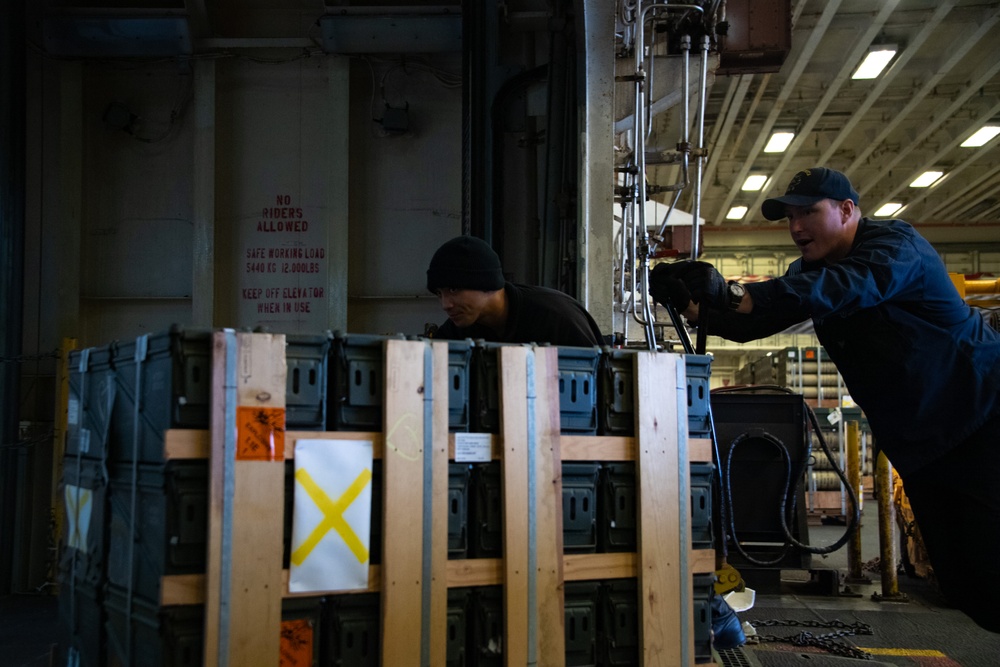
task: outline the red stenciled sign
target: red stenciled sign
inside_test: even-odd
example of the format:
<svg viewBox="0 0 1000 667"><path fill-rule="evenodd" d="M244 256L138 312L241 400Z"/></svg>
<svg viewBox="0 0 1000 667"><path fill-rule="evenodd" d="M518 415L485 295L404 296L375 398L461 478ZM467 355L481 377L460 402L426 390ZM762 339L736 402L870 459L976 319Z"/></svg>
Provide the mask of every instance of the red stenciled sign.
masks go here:
<svg viewBox="0 0 1000 667"><path fill-rule="evenodd" d="M306 212L290 195L279 194L274 197L274 205L263 206L253 220L253 228L245 228L241 258L242 274L240 297L241 324L293 322L308 324L314 319L325 322L327 259L327 251L321 231L313 229Z"/></svg>

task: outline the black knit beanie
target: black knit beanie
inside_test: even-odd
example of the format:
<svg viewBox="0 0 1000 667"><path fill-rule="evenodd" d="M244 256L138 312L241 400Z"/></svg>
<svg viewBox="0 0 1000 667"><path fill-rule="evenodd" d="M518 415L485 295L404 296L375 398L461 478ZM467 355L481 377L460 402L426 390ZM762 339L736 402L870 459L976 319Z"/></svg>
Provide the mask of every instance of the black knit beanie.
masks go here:
<svg viewBox="0 0 1000 667"><path fill-rule="evenodd" d="M444 243L433 255L427 273L427 289L432 292L445 288L472 289L483 291L494 291L504 287L505 282L499 257L487 243L480 239L470 236L459 236Z"/></svg>

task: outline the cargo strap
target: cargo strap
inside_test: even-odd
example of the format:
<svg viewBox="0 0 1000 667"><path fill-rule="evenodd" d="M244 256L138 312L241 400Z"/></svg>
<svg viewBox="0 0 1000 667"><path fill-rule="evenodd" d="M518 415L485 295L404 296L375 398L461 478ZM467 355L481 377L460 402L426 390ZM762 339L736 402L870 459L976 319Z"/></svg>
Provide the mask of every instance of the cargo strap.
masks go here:
<svg viewBox="0 0 1000 667"><path fill-rule="evenodd" d="M529 667L537 664L537 626L538 622L537 603L537 525L536 470L537 440L535 411L536 399L534 350L529 348L526 358L527 445L528 543L527 600L528 604L527 621L527 663Z"/></svg>
<svg viewBox="0 0 1000 667"><path fill-rule="evenodd" d="M86 348L81 351L78 368L81 375L81 383L79 405L77 411L80 428L80 438L83 438L82 416L86 402L86 390L87 386L86 375L89 368L89 357L90 349ZM77 618L75 599L76 587L76 571L78 559L78 550L74 548L70 568L70 616L73 633L77 630L76 624ZM82 442L78 442L75 460L76 468L77 491L76 506L79 507L80 479L82 464Z"/></svg>
<svg viewBox="0 0 1000 667"><path fill-rule="evenodd" d="M134 571L137 513L138 467L141 429L140 420L142 413L142 390L143 368L148 348L148 334L137 337L134 354L135 368L135 383L133 399L132 463L131 470L129 528L128 567L125 619L126 619L124 657L128 664L132 664L132 609L134 586Z"/></svg>
<svg viewBox="0 0 1000 667"><path fill-rule="evenodd" d="M431 343L427 342L424 347L423 410L423 490L422 517L423 533L422 548L422 567L421 586L422 590L421 609L421 666L430 667L431 615L432 546L433 498L433 459L434 455L433 406L433 349Z"/></svg>
<svg viewBox="0 0 1000 667"><path fill-rule="evenodd" d="M231 601L232 567L231 560L233 536L233 499L235 492L235 467L237 440L236 418L237 394L237 337L234 329L225 329L225 356L223 387L224 393L223 482L223 498L221 534L221 548L218 641L218 665L224 667L229 665L230 626L229 622Z"/></svg>
<svg viewBox="0 0 1000 667"><path fill-rule="evenodd" d="M686 364L682 358L675 365L676 380L674 393L677 398L676 412L677 416L677 471L678 475L677 488L683 490L678 496L679 531L684 540L684 544L690 545L692 517L690 487L690 461L688 449L687 396ZM690 549L682 545L679 555L679 567L681 580L680 593L680 616L681 628L693 628L693 591L691 585ZM694 663L690 641L682 641L681 646L681 665L690 665Z"/></svg>

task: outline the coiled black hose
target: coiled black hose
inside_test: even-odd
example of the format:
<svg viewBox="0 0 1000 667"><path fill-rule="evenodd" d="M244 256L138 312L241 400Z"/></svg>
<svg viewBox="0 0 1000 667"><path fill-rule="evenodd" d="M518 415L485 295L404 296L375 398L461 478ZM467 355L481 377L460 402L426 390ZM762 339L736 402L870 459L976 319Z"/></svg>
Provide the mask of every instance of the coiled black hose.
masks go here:
<svg viewBox="0 0 1000 667"><path fill-rule="evenodd" d="M723 557L728 555L727 541L730 536L741 555L753 564L767 566L779 563L791 545L810 553L819 555L833 552L841 548L848 542L860 523L860 508L857 497L846 476L835 460L824 438L814 411L809 406L805 405L811 426L824 452L847 491L852 508L845 533L834 543L826 547L816 547L802 543L793 536L788 524L788 517L794 514L797 491L803 480L803 474L811 456L811 438L805 437L805 449L801 464L793 475L791 468L791 456L787 446L778 438L760 428L745 432L732 441L727 457L723 466L713 424L712 437L716 460L720 463L718 473L720 488L720 521L724 533L721 537ZM780 553L774 560L764 561L751 556L744 550L736 535L731 486L731 464L733 453L737 446L751 439L757 439L768 442L778 448L785 463L785 481L779 506L779 521L785 540ZM791 394L796 393L786 388L775 385L756 385L752 386L717 389L714 393L775 391Z"/></svg>

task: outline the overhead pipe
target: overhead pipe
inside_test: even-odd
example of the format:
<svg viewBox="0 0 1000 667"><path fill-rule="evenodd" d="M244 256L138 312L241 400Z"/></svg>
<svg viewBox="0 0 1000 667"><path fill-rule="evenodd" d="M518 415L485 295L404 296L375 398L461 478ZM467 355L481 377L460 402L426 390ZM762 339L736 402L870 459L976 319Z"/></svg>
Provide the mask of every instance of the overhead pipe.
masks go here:
<svg viewBox="0 0 1000 667"><path fill-rule="evenodd" d="M651 252L655 252L663 238L671 216L679 201L682 189L689 184L688 174L690 168L689 159L692 154L695 158L695 177L693 182L694 190L692 200L692 238L690 256L696 259L700 253L699 242L699 224L701 204L701 186L703 178L705 160L707 156L704 140L704 130L707 84L708 56L710 41L707 34L703 35L700 57L700 71L697 120L697 142L692 150L688 137L688 130L690 123L688 117L689 101L685 93L683 120L684 129L681 152L683 177L676 194L651 244ZM684 68L684 90L689 91L688 79L690 40L686 35L682 43L685 57Z"/></svg>
<svg viewBox="0 0 1000 667"><path fill-rule="evenodd" d="M699 240L699 224L701 205L701 190L705 159L707 155L704 143L704 128L707 90L707 71L708 55L710 43L708 35L703 35L701 52L698 115L697 124L698 140L694 151L695 159L695 169L694 190L692 200L692 234L690 255L692 259L697 259L700 253Z"/></svg>
<svg viewBox="0 0 1000 667"><path fill-rule="evenodd" d="M648 297L648 264L650 253L646 223L645 206L648 196L646 177L646 139L649 128L644 94L647 74L644 38L647 22L657 18L650 14L660 9L667 12L682 10L704 12L703 7L697 5L654 3L642 8L636 27L634 81L633 152L631 168L625 171L625 185L622 196L631 200L632 216L623 215L623 225L630 224L623 228L622 251L631 260L630 285L627 302L623 297L623 308L627 316L631 312L632 318L644 328L647 344L650 349L656 349L654 320ZM690 154L689 131L689 71L690 37L684 34L681 41L684 59L683 72L683 118L682 139L680 146L682 179L671 188L679 190L688 185L688 165ZM704 105L704 88L702 88L700 106ZM707 53L702 67L707 73ZM621 293L625 293L623 272Z"/></svg>

